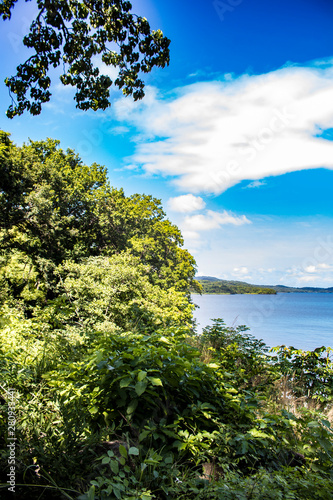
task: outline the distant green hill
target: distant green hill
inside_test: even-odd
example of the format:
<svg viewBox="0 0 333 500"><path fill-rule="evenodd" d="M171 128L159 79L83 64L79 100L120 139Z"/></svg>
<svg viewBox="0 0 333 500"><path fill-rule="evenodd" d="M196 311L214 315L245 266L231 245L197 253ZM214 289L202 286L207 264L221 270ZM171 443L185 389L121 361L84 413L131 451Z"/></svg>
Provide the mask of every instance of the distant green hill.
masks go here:
<svg viewBox="0 0 333 500"><path fill-rule="evenodd" d="M253 285L244 282L220 280L216 278L203 276L202 278L201 276L196 278L200 283L202 285L204 294L276 294L277 292L271 288Z"/></svg>
<svg viewBox="0 0 333 500"><path fill-rule="evenodd" d="M333 293L333 287L327 288L305 287L299 288L280 285L273 286L271 285L255 285L240 281L236 281L222 280L215 277L205 276L197 276L196 279L202 285L204 294L275 294L279 292L286 293L296 292L299 293Z"/></svg>

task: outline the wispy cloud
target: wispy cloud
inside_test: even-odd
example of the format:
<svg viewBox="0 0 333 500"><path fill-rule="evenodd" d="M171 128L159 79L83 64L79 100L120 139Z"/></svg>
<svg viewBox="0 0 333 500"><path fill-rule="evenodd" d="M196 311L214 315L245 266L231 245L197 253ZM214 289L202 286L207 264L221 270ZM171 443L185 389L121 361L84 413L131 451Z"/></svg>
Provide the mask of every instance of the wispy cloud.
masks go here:
<svg viewBox="0 0 333 500"><path fill-rule="evenodd" d="M266 185L266 182L265 181L261 181L258 180L254 181L245 186L245 188L258 188L264 185Z"/></svg>
<svg viewBox="0 0 333 500"><path fill-rule="evenodd" d="M317 283L333 283L333 265L321 262L314 264L297 266L293 266L287 269L285 273L279 281L287 283L291 280L299 286L303 286L307 283L314 284L316 287L321 285Z"/></svg>
<svg viewBox="0 0 333 500"><path fill-rule="evenodd" d="M207 231L213 229L217 229L224 225L229 224L239 226L252 223L244 215L240 216L235 216L230 212L226 211L220 212L216 212L211 210L207 210L205 214L199 214L185 217L183 226L185 226L185 229L193 231Z"/></svg>
<svg viewBox="0 0 333 500"><path fill-rule="evenodd" d="M298 277L298 281L301 283L309 283L313 282L317 280L317 276L311 275L307 275L309 276L304 276Z"/></svg>
<svg viewBox="0 0 333 500"><path fill-rule="evenodd" d="M123 135L128 133L130 129L129 128L125 126L120 125L118 126L117 126L110 128L109 132L114 135Z"/></svg>
<svg viewBox="0 0 333 500"><path fill-rule="evenodd" d="M236 280L242 280L246 279L247 280L251 280L252 278L251 274L246 266L242 266L240 267L235 267L232 272L232 274L231 272L232 278L236 278Z"/></svg>
<svg viewBox="0 0 333 500"><path fill-rule="evenodd" d="M235 78L197 83L176 89L173 93L166 96L159 95L156 89L148 87L146 97L141 103L120 99L114 107L118 119L126 121L137 128L137 140L136 151L130 162L140 164L145 171L173 177L173 181L182 189L192 193L209 192L218 194L243 180L254 181L252 187L258 186L255 182L272 175L279 175L289 172L324 167L333 169L333 142L321 136L323 131L333 127L333 113L328 103L333 102L333 60L314 63L306 67L290 66L263 75L245 75Z"/></svg>
<svg viewBox="0 0 333 500"><path fill-rule="evenodd" d="M248 268L244 266L240 267L237 267L233 269L233 274L237 276L240 276L248 274L249 272Z"/></svg>

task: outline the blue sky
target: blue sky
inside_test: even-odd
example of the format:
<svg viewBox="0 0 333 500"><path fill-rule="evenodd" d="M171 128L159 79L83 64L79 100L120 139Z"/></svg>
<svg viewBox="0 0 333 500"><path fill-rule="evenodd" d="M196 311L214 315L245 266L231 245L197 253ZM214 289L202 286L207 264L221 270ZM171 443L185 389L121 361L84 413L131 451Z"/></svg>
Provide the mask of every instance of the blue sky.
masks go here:
<svg viewBox="0 0 333 500"><path fill-rule="evenodd" d="M161 28L171 40L171 62L168 68L155 70L147 77L146 98L137 104L117 91L112 92L112 107L104 112L80 112L75 107L72 90L60 85L57 72L53 76L53 98L38 117L23 116L8 120L4 114L10 102L6 87L0 83L0 128L10 132L15 143L20 145L29 138L39 140L48 137L60 139L62 148L74 148L88 165L94 162L107 165L111 185L124 188L126 194L141 192L162 199L168 217L182 229L186 247L194 254L198 265L198 273L228 279L237 279L260 284L281 284L297 286L333 286L333 36L333 3L328 0L221 0L217 1L135 0L132 11L148 18L153 29ZM18 0L11 22L2 22L0 35L1 51L0 82L15 72L16 65L29 53L20 41L32 17L35 3Z"/></svg>

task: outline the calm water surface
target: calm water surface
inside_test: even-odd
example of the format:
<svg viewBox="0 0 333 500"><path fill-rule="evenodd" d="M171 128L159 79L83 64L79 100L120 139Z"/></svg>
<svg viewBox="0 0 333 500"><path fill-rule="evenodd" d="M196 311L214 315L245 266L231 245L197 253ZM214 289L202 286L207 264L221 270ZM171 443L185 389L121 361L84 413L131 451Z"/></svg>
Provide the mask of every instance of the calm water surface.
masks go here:
<svg viewBox="0 0 333 500"><path fill-rule="evenodd" d="M275 295L192 295L192 301L200 307L194 311L194 316L197 320L199 333L207 325L212 323L211 318L223 318L227 326L247 325L251 329L249 333L262 340L269 346L285 345L306 350L310 350L322 346L333 346L333 294L317 293L279 293Z"/></svg>

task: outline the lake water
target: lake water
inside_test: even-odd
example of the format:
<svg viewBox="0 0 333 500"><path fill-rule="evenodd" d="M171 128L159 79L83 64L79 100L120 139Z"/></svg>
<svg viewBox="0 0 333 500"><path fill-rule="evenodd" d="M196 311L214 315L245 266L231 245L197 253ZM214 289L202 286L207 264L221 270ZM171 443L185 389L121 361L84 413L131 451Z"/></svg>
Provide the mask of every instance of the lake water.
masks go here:
<svg viewBox="0 0 333 500"><path fill-rule="evenodd" d="M249 333L262 340L269 346L285 345L306 350L312 350L317 347L324 346L333 346L333 294L317 293L279 293L275 295L202 295L192 294L192 301L199 306L194 313L198 326L198 332L201 332L204 327L212 323L211 318L223 318L227 326L247 325L250 329Z"/></svg>

